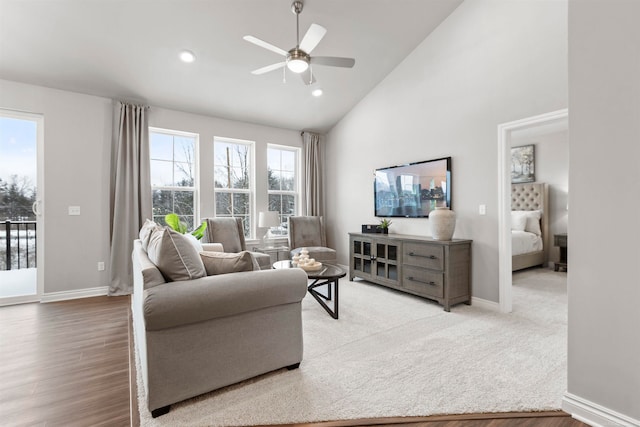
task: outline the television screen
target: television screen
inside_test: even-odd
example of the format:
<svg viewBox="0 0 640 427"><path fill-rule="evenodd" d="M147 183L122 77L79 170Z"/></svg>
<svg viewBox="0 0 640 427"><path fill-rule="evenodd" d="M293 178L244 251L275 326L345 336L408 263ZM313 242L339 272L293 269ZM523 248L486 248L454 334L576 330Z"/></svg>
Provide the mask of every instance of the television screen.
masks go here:
<svg viewBox="0 0 640 427"><path fill-rule="evenodd" d="M375 217L428 217L430 212L437 207L451 207L451 157L443 158L377 169L375 173L374 187L375 199Z"/></svg>

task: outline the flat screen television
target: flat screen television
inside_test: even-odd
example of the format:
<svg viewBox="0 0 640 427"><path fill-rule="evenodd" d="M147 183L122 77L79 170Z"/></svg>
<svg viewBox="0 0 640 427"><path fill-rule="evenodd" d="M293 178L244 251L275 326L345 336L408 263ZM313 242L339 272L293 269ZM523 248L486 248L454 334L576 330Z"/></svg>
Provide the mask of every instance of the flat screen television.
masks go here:
<svg viewBox="0 0 640 427"><path fill-rule="evenodd" d="M374 182L375 216L380 217L404 217L413 218L428 217L430 212L437 207L451 207L451 157L423 161L407 164L376 169Z"/></svg>

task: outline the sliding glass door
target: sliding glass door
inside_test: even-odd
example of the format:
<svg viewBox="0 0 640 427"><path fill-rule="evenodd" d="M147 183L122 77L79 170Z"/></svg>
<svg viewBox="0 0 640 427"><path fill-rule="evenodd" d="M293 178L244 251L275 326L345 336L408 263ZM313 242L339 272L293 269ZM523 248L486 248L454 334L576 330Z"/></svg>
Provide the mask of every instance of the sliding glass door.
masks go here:
<svg viewBox="0 0 640 427"><path fill-rule="evenodd" d="M39 115L0 109L0 305L28 302L39 300L42 293L43 240L42 167L43 135L43 117Z"/></svg>

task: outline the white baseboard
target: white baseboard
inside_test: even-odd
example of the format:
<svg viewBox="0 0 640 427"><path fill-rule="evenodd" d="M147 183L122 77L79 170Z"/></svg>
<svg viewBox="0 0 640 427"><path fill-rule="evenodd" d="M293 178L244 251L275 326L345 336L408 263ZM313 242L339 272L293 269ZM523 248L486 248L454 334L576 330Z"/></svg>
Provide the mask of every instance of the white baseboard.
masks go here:
<svg viewBox="0 0 640 427"><path fill-rule="evenodd" d="M53 292L43 294L41 300L42 303L46 303L60 301L84 298L108 295L108 286L104 286L102 287L97 287L78 290L67 291Z"/></svg>
<svg viewBox="0 0 640 427"><path fill-rule="evenodd" d="M484 299L483 299L476 297L472 297L472 305L475 306L486 309L494 311L500 311L500 307L499 303Z"/></svg>
<svg viewBox="0 0 640 427"><path fill-rule="evenodd" d="M565 392L562 403L562 410L572 415L573 418L595 427L640 427L640 421L627 416L575 395Z"/></svg>

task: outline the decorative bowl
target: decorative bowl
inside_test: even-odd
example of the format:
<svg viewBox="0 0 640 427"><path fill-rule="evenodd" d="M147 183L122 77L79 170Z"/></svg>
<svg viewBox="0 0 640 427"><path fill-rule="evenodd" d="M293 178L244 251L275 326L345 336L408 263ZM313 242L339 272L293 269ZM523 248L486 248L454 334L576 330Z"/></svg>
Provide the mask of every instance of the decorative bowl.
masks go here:
<svg viewBox="0 0 640 427"><path fill-rule="evenodd" d="M298 265L298 267L299 267L306 271L316 271L321 269L323 265L321 262L316 262L313 264Z"/></svg>

